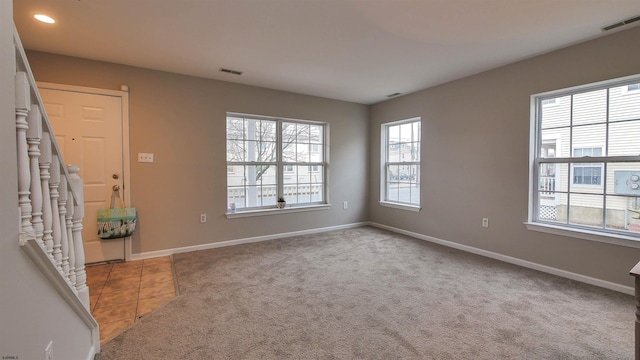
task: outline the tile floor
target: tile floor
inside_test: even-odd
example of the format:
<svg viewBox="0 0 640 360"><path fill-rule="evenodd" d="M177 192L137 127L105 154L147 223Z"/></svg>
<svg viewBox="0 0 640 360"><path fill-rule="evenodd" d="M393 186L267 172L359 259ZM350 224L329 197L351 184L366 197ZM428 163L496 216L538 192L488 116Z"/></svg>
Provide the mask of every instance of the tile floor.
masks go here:
<svg viewBox="0 0 640 360"><path fill-rule="evenodd" d="M109 340L131 325L141 317L159 308L176 297L171 257L160 257L151 259L127 262L86 266L87 284L90 290L91 312L99 324L101 344Z"/></svg>

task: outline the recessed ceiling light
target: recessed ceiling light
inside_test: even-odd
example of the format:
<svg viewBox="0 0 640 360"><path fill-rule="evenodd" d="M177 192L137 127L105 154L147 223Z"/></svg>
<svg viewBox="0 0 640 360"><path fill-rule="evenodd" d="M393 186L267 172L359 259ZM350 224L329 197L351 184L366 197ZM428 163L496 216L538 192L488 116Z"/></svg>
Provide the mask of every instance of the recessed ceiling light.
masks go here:
<svg viewBox="0 0 640 360"><path fill-rule="evenodd" d="M55 20L52 18L46 15L42 14L37 14L33 17L39 21L46 23L51 24L55 23Z"/></svg>

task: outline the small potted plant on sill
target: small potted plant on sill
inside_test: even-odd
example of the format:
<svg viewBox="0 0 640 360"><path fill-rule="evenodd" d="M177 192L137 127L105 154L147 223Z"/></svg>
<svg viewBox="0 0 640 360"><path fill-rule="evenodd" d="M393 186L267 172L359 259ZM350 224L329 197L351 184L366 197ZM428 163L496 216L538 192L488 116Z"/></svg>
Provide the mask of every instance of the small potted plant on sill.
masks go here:
<svg viewBox="0 0 640 360"><path fill-rule="evenodd" d="M281 209L285 207L286 203L284 196L278 196L277 207L277 208Z"/></svg>

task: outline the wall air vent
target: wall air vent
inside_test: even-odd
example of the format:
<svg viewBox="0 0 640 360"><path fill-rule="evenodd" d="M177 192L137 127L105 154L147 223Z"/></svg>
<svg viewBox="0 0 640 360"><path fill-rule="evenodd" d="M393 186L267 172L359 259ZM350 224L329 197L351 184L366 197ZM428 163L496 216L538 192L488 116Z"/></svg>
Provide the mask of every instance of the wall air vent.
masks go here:
<svg viewBox="0 0 640 360"><path fill-rule="evenodd" d="M628 25L635 22L640 21L640 16L636 16L631 18L606 26L602 28L602 32L607 31L623 26Z"/></svg>
<svg viewBox="0 0 640 360"><path fill-rule="evenodd" d="M241 71L233 70L225 68L220 68L219 70L222 72L229 73L235 75L241 75L242 73Z"/></svg>

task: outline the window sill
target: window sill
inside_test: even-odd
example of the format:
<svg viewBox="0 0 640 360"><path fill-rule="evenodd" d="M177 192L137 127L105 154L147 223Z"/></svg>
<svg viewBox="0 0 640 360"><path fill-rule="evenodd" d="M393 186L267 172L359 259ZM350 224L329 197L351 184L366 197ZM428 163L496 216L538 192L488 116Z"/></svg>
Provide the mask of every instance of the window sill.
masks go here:
<svg viewBox="0 0 640 360"><path fill-rule="evenodd" d="M528 230L575 238L628 247L636 248L640 248L640 238L620 234L608 233L603 233L596 231L592 231L584 229L570 228L548 224L529 222L525 222L524 224Z"/></svg>
<svg viewBox="0 0 640 360"><path fill-rule="evenodd" d="M319 205L314 205L294 207L286 207L281 209L275 208L252 210L232 212L225 213L225 216L229 219L249 217L272 215L280 214L293 213L312 211L323 210L327 210L331 208L331 204L317 204Z"/></svg>
<svg viewBox="0 0 640 360"><path fill-rule="evenodd" d="M418 212L422 209L421 208L420 206L411 205L396 203L385 201L379 201L379 205L386 207L394 208L397 209L410 211L414 212Z"/></svg>

